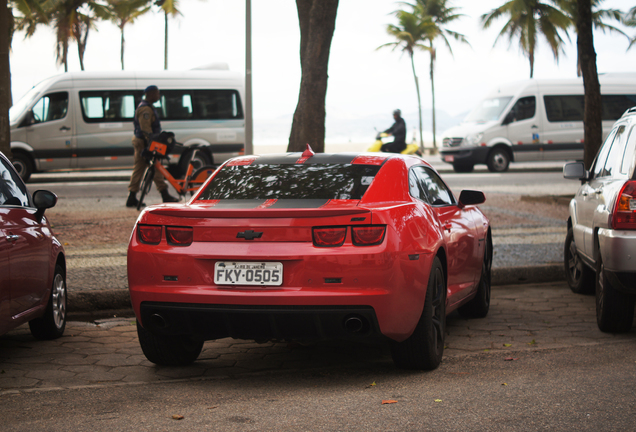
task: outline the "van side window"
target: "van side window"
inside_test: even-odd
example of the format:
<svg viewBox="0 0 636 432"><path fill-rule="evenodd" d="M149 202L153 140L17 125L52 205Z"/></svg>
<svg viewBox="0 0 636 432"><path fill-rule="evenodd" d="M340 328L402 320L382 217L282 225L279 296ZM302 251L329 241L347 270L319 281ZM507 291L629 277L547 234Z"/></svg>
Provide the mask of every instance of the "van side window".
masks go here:
<svg viewBox="0 0 636 432"><path fill-rule="evenodd" d="M161 100L157 110L162 120L224 120L243 119L243 113L238 91L234 90L165 90L161 89Z"/></svg>
<svg viewBox="0 0 636 432"><path fill-rule="evenodd" d="M544 96L544 100L548 122L568 122L583 121L584 117L584 95L552 95L550 96ZM601 99L602 109L602 120L607 121L614 121L619 119L626 110L636 105L636 95L602 95Z"/></svg>
<svg viewBox="0 0 636 432"><path fill-rule="evenodd" d="M39 123L62 119L66 116L68 109L68 92L57 92L55 93L51 93L44 96L34 105L32 110L33 114L34 123Z"/></svg>
<svg viewBox="0 0 636 432"><path fill-rule="evenodd" d="M136 100L140 102L143 91L132 91L79 91L82 112L84 121L88 123L107 122L132 122L136 108Z"/></svg>
<svg viewBox="0 0 636 432"><path fill-rule="evenodd" d="M517 101L509 113L509 117L511 117L511 122L514 122L532 118L535 116L536 108L536 100L534 96L520 98L518 101Z"/></svg>

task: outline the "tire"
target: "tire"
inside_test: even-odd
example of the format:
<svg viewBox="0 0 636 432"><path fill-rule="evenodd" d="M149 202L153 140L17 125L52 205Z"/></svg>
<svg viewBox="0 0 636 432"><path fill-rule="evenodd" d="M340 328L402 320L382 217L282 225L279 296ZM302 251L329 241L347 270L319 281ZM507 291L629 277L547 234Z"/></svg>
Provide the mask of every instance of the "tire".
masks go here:
<svg viewBox="0 0 636 432"><path fill-rule="evenodd" d="M602 259L600 253L597 261L596 280L596 306L597 324L600 330L604 332L615 333L621 333L630 331L633 323L635 302L634 296L619 291L611 285L605 273Z"/></svg>
<svg viewBox="0 0 636 432"><path fill-rule="evenodd" d="M487 316L489 310L491 295L491 281L492 259L492 239L489 231L486 241L486 244L484 253L484 257L482 261L481 277L480 278L476 296L468 302L457 309L460 315L465 318L483 318Z"/></svg>
<svg viewBox="0 0 636 432"><path fill-rule="evenodd" d="M439 258L435 257L432 265L422 314L412 335L403 342L391 342L392 359L397 367L407 369L432 370L438 367L442 359L444 347L446 325L445 304L446 285L444 279L443 269Z"/></svg>
<svg viewBox="0 0 636 432"><path fill-rule="evenodd" d="M593 294L595 291L595 278L594 271L585 264L583 262L579 256L576 247L573 235L573 229L569 226L566 236L564 248L564 268L567 282L570 288L574 293L581 294Z"/></svg>
<svg viewBox="0 0 636 432"><path fill-rule="evenodd" d="M13 158L12 162L16 170L24 182L27 182L30 178L33 172L33 163L30 157L26 154L20 151L13 151Z"/></svg>
<svg viewBox="0 0 636 432"><path fill-rule="evenodd" d="M67 301L67 291L64 271L60 265L56 265L52 286L51 293L43 316L29 321L30 331L35 338L43 340L49 340L58 338L62 336L64 332L66 323Z"/></svg>
<svg viewBox="0 0 636 432"><path fill-rule="evenodd" d="M510 155L506 148L502 147L496 147L488 154L487 165L490 172L503 172L507 171L509 166L510 160Z"/></svg>
<svg viewBox="0 0 636 432"><path fill-rule="evenodd" d="M192 156L194 152L193 150L189 151L182 156L179 163L179 168L181 173L180 178L183 178L187 172L188 166L191 160L194 161L193 173L199 169L212 163L208 154L204 149L200 148L196 153L196 157L192 160Z"/></svg>
<svg viewBox="0 0 636 432"><path fill-rule="evenodd" d="M465 163L454 163L453 166L454 171L458 173L468 173L473 171L474 170L474 166L473 164Z"/></svg>
<svg viewBox="0 0 636 432"><path fill-rule="evenodd" d="M137 206L137 210L140 210L143 205L144 205L143 201L146 196L149 192L154 178L155 170L154 165L150 165L145 171L144 173L140 191L141 193L138 202Z"/></svg>
<svg viewBox="0 0 636 432"><path fill-rule="evenodd" d="M158 365L169 366L184 366L193 363L201 353L203 345L203 341L194 341L190 339L182 337L178 337L158 336L149 332L140 325L139 321L137 321L137 331L140 345L144 354L149 361Z"/></svg>

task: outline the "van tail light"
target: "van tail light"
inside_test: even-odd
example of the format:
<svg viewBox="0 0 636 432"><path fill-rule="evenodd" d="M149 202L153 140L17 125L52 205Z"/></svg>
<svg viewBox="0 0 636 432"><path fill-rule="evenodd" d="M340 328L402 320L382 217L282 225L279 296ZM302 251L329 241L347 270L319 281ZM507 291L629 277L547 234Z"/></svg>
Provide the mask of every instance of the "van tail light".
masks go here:
<svg viewBox="0 0 636 432"><path fill-rule="evenodd" d="M381 244L384 238L386 230L386 226L356 226L352 227L352 237L354 245L361 246L369 246Z"/></svg>
<svg viewBox="0 0 636 432"><path fill-rule="evenodd" d="M150 225L138 225L138 236L139 240L143 243L150 244L160 244L162 237L162 226Z"/></svg>
<svg viewBox="0 0 636 432"><path fill-rule="evenodd" d="M189 227L166 227L166 232L167 242L172 245L182 246L186 246L190 245L193 241L193 228Z"/></svg>
<svg viewBox="0 0 636 432"><path fill-rule="evenodd" d="M612 217L612 225L614 229L636 229L636 181L627 181L619 194Z"/></svg>
<svg viewBox="0 0 636 432"><path fill-rule="evenodd" d="M341 246L344 242L346 237L347 227L323 227L319 228L313 228L313 237L314 245L320 247L334 247Z"/></svg>

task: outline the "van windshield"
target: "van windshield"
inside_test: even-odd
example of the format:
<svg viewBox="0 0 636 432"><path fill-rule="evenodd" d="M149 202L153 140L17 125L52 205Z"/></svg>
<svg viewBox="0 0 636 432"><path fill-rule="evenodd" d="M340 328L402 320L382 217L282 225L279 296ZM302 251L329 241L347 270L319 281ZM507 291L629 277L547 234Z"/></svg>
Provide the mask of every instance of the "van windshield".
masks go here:
<svg viewBox="0 0 636 432"><path fill-rule="evenodd" d="M513 97L497 97L499 98L484 99L478 106L474 108L464 121L466 122L483 123L490 121L495 121L499 119L503 111Z"/></svg>
<svg viewBox="0 0 636 432"><path fill-rule="evenodd" d="M15 104L9 109L9 113L10 125L18 121L22 116L25 110L29 107L45 86L49 85L50 79L48 79L43 81L31 89Z"/></svg>

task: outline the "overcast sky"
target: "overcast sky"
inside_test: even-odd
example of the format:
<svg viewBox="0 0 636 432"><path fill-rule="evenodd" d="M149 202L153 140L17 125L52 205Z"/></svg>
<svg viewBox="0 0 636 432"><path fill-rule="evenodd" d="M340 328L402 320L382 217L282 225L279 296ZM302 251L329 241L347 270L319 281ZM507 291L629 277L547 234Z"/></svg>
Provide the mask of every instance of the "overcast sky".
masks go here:
<svg viewBox="0 0 636 432"><path fill-rule="evenodd" d="M378 46L391 41L385 25L397 22L391 13L400 6L392 0L340 0L330 58L327 103L327 118L351 119L386 113L386 128L391 124L391 110L401 108L404 113L415 113L417 109L414 81L408 56L387 48L376 51ZM479 17L502 4L504 0L456 0L451 3L467 15L449 27L467 36L470 46L452 40L453 56L439 42L435 74L437 109L452 115L464 113L477 103L495 84L529 77L529 62L520 52L517 43L502 39L493 47L496 36L505 22L502 20L486 31L481 28ZM252 0L254 117L261 130L272 119L290 118L296 108L300 78L298 18L294 0ZM185 70L214 62L227 62L232 70L245 73L245 2L241 0L180 0L181 16L170 19L169 70ZM15 34L11 59L13 96L17 100L31 87L43 79L64 71L55 61L55 36L49 28L41 27L32 38L24 40L22 34ZM126 28L126 70L163 70L163 15L153 11ZM102 22L90 33L84 62L86 70L120 70L119 30L114 24ZM595 32L598 72L636 72L636 46L627 52L628 40L622 35ZM557 65L549 49L542 41L536 54L535 78L576 78L576 38L574 33ZM415 56L416 70L420 78L422 103L425 108L431 105L428 53L418 51ZM634 0L605 0L602 7L626 10L634 5ZM69 70L78 72L77 48L73 44L69 51ZM634 37L636 29L630 28L627 32Z"/></svg>

